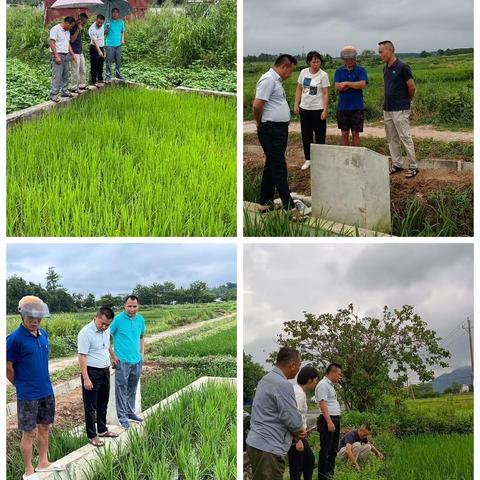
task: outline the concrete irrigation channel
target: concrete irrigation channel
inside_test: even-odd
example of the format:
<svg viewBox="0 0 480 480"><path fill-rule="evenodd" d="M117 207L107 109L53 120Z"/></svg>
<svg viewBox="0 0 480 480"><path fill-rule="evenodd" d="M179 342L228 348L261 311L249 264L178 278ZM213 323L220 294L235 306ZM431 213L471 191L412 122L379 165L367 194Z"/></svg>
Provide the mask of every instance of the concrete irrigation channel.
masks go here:
<svg viewBox="0 0 480 480"><path fill-rule="evenodd" d="M38 473L40 480L68 479L83 480L88 480L89 474L99 460L99 451L97 447L88 444L56 461L65 466L66 470L62 472ZM166 398L143 412L142 415L147 422L149 416L158 411L164 409L179 399L183 394L197 390L209 383L222 384L229 384L236 387L236 378L208 377L201 377L194 382ZM109 426L109 429L120 435L115 439L106 439L105 448L110 448L115 456L121 446L127 446L130 440L129 431L117 426ZM144 430L144 425L139 424L129 427L132 429L138 429L141 434Z"/></svg>

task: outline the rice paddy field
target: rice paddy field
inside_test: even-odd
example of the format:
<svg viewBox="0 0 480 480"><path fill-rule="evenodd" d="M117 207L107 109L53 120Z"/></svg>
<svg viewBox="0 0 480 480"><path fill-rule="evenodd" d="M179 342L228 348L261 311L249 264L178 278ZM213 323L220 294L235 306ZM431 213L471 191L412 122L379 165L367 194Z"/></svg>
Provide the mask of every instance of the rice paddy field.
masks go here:
<svg viewBox="0 0 480 480"><path fill-rule="evenodd" d="M217 236L233 236L236 232L236 102L229 99L135 88L112 87L81 98L64 108L47 114L41 118L20 124L9 129L7 137L7 235L12 236Z"/></svg>
<svg viewBox="0 0 480 480"><path fill-rule="evenodd" d="M132 430L129 445L114 457L109 449L99 450L99 463L90 471L89 480L109 479L144 480L150 479L167 480L179 479L228 480L236 478L236 389L228 384L208 384L197 392L182 395L179 401L172 404L165 410L158 411L146 420L145 435ZM142 374L142 411L147 409L203 376L236 377L236 319L225 319L218 323L202 326L197 330L183 334L171 339L159 341L146 346L145 356L150 368ZM51 434L51 460L57 460L86 444L86 437L73 435L69 429L54 429ZM19 432L11 432L7 448L7 480L17 480L21 477L23 465L19 450ZM183 349L183 356L162 356L165 351L172 355L172 345L178 345L177 355ZM203 351L203 344L210 346L209 356L200 356ZM218 338L219 334L224 334L224 344L211 340Z"/></svg>

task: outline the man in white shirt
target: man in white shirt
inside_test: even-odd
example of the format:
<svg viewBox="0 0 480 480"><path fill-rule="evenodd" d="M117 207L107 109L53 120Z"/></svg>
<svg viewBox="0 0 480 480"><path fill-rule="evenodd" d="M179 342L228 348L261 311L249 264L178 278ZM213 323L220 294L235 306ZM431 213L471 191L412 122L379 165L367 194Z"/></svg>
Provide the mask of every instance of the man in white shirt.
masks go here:
<svg viewBox="0 0 480 480"><path fill-rule="evenodd" d="M88 32L90 39L90 51L91 73L91 84L99 87L103 85L103 68L105 55L104 50L104 26L105 18L102 14L98 14L95 21L89 28Z"/></svg>
<svg viewBox="0 0 480 480"><path fill-rule="evenodd" d="M58 95L61 89L62 97L72 97L73 95L68 91L69 71L70 59L75 65L76 59L70 44L70 30L75 24L75 18L68 16L64 18L63 22L52 27L49 33L49 45L51 54L52 76L51 92L50 95L52 101L59 102Z"/></svg>
<svg viewBox="0 0 480 480"><path fill-rule="evenodd" d="M330 480L334 475L335 462L340 436L340 418L341 412L334 385L340 383L342 366L336 363L331 363L327 368L325 377L317 384L315 391L315 397L321 413L317 421L317 426L320 437L320 448L318 470L318 480Z"/></svg>

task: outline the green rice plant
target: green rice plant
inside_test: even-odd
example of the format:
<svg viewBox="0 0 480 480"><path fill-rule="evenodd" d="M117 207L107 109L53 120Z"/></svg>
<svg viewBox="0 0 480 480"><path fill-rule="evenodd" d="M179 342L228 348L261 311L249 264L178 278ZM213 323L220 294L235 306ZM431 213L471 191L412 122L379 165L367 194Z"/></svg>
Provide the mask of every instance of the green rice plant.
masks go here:
<svg viewBox="0 0 480 480"><path fill-rule="evenodd" d="M236 441L236 389L230 385L209 383L198 390L182 394L178 400L161 410L157 410L146 419L144 432L128 431L129 441L127 446L121 448L114 459L109 451L100 454L99 464L92 465L88 478L92 480L105 480L109 479L124 480L132 478L145 480L152 478L152 472L156 472L154 477L163 479L180 478L192 480L212 478L226 480L235 478L236 449L232 450L231 444ZM206 449L205 442L193 429L200 415L210 419L209 426L217 431L220 436L209 440L211 449L216 449L217 456L203 457L204 463L200 459L200 448Z"/></svg>
<svg viewBox="0 0 480 480"><path fill-rule="evenodd" d="M236 325L231 328L214 333L208 336L186 340L181 342L177 341L157 350L157 354L164 356L178 356L182 357L195 356L200 357L214 354L219 355L236 355L236 347L237 343L236 330Z"/></svg>
<svg viewBox="0 0 480 480"><path fill-rule="evenodd" d="M235 102L224 99L130 88L111 88L82 98L62 110L45 115L42 119L18 125L9 131L7 143L7 211L8 235L15 236L231 236L236 234L236 119Z"/></svg>

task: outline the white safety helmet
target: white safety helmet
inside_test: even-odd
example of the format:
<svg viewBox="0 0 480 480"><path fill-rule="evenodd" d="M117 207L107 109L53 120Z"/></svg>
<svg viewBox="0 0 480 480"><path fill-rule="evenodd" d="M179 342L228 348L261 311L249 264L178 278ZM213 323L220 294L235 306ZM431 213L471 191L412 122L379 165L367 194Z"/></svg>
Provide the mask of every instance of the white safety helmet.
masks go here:
<svg viewBox="0 0 480 480"><path fill-rule="evenodd" d="M49 309L46 303L45 303L39 298L35 296L24 296L19 302L18 307L18 311L22 317L43 318L50 316Z"/></svg>

